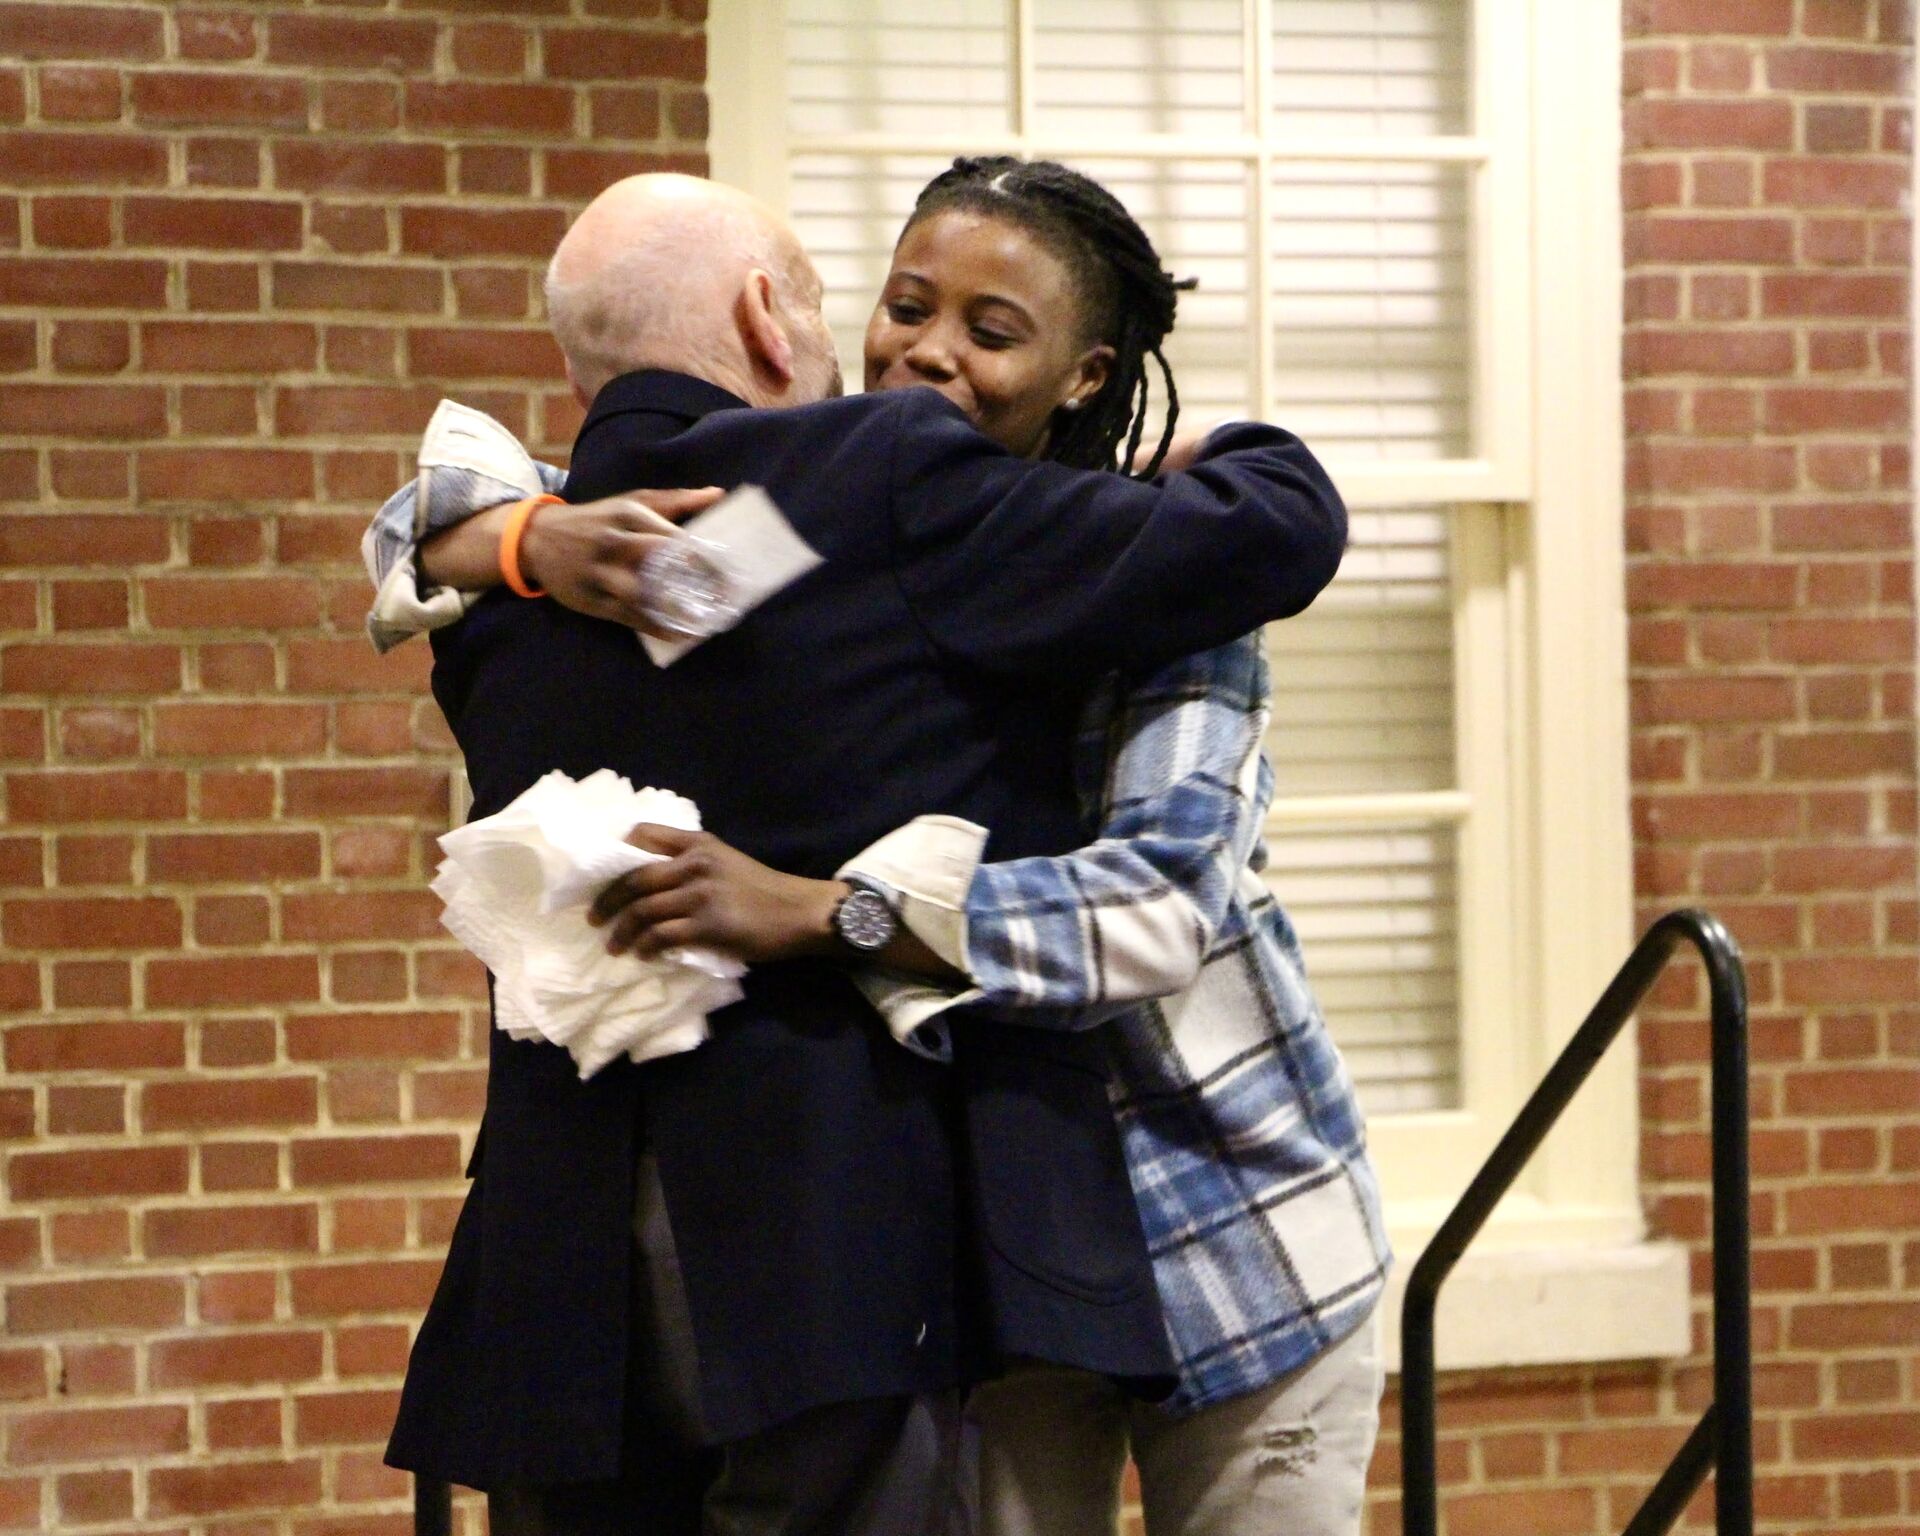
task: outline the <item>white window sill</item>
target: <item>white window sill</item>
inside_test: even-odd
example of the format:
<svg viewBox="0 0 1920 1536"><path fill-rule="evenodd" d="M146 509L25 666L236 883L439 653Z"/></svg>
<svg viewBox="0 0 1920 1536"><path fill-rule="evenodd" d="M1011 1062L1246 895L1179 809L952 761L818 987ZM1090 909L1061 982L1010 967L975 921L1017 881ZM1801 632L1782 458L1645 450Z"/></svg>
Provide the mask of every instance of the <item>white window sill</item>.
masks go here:
<svg viewBox="0 0 1920 1536"><path fill-rule="evenodd" d="M1690 1290L1687 1251L1671 1242L1639 1242L1617 1246L1468 1250L1442 1287L1436 1322L1436 1364L1440 1371L1611 1361L1683 1358L1691 1351ZM1399 1372L1400 1325L1406 1278L1419 1249L1403 1249L1383 1301L1384 1351L1388 1372Z"/></svg>

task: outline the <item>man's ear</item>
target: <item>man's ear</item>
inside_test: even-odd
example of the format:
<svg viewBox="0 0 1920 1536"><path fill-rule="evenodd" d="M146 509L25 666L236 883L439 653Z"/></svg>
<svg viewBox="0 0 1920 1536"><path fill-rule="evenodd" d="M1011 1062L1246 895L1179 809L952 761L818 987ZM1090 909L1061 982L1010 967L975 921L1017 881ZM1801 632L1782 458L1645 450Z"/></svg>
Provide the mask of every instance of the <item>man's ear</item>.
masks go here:
<svg viewBox="0 0 1920 1536"><path fill-rule="evenodd" d="M583 410L591 409L593 397L583 387L576 373L572 359L563 355L565 372L572 394Z"/></svg>
<svg viewBox="0 0 1920 1536"><path fill-rule="evenodd" d="M1071 408L1077 410L1089 403L1105 386L1111 374L1116 355L1115 350L1110 346L1103 344L1088 349L1078 360L1074 382L1063 404L1071 403Z"/></svg>
<svg viewBox="0 0 1920 1536"><path fill-rule="evenodd" d="M756 367L765 368L783 389L791 385L794 379L794 362L792 345L775 309L772 277L764 269L755 268L748 272L738 304L738 317L742 338Z"/></svg>

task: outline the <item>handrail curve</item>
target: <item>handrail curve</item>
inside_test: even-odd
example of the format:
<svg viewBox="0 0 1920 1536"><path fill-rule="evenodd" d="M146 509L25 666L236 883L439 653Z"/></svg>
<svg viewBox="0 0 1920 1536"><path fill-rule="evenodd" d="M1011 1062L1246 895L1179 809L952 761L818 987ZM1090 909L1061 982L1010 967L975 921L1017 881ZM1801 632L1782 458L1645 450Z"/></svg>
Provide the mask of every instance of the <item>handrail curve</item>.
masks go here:
<svg viewBox="0 0 1920 1536"><path fill-rule="evenodd" d="M1402 1316L1401 1399L1403 1529L1406 1536L1439 1536L1434 1325L1440 1287L1684 940L1696 947L1708 971L1711 1017L1712 1250L1713 1254L1715 1398L1627 1527L1627 1536L1660 1536L1670 1529L1710 1469L1717 1469L1715 1501L1718 1536L1751 1536L1753 1529L1747 1027L1746 981L1738 946L1719 920L1699 909L1682 909L1663 916L1644 935L1415 1263L1408 1279Z"/></svg>

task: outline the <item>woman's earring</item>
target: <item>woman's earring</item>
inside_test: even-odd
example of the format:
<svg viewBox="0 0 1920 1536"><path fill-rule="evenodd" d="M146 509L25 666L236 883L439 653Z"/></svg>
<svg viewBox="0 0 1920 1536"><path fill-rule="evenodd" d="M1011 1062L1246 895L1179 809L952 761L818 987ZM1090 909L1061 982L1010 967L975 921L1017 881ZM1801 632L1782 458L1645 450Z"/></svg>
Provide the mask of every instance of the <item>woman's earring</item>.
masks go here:
<svg viewBox="0 0 1920 1536"><path fill-rule="evenodd" d="M1083 402L1080 398L1070 398L1062 403L1062 409L1071 412L1076 412L1081 409Z"/></svg>

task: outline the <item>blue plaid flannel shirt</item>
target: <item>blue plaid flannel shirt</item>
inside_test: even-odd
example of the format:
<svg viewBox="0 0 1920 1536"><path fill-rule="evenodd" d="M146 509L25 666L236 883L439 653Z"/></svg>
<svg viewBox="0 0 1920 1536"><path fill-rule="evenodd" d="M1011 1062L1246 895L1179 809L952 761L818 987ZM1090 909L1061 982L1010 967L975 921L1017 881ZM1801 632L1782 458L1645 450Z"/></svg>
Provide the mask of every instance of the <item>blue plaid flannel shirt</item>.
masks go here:
<svg viewBox="0 0 1920 1536"><path fill-rule="evenodd" d="M1264 1388L1364 1323L1383 1290L1390 1255L1354 1087L1307 983L1296 933L1264 881L1261 828L1273 781L1260 747L1267 723L1268 675L1258 635L1175 662L1126 688L1113 679L1087 703L1076 766L1079 793L1099 840L1072 855L981 864L967 895L967 961L979 1002L1074 1029L1111 1020L1112 1095L1181 1377L1168 1409L1179 1414Z"/></svg>

